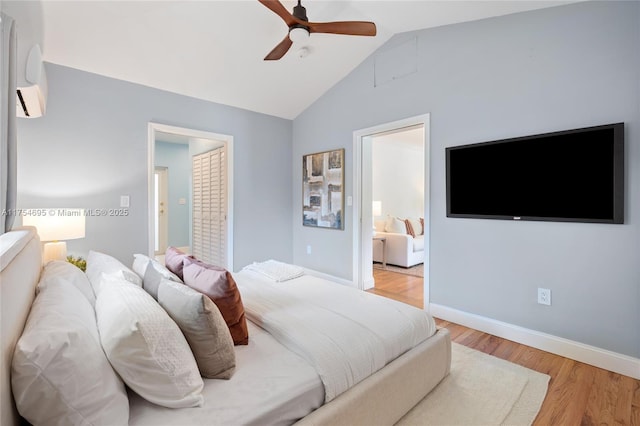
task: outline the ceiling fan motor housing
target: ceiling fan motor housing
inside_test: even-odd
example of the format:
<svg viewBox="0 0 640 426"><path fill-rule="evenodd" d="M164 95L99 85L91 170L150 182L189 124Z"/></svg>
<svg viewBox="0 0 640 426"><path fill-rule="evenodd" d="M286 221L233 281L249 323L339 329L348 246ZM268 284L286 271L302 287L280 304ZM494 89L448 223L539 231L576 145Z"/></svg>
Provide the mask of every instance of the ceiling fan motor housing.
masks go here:
<svg viewBox="0 0 640 426"><path fill-rule="evenodd" d="M293 24L289 28L290 39L295 42L298 41L302 41L308 38L309 34L309 27L301 24ZM298 0L298 5L294 7L293 12L293 16L302 21L309 22L306 13L306 9ZM303 36L303 33L297 34L296 35L297 31L292 31L296 29L302 29L307 32Z"/></svg>
<svg viewBox="0 0 640 426"><path fill-rule="evenodd" d="M307 21L308 23L308 19L306 13L306 9L305 7L301 5L300 1L298 1L298 5L294 6L293 15L294 16L300 20Z"/></svg>

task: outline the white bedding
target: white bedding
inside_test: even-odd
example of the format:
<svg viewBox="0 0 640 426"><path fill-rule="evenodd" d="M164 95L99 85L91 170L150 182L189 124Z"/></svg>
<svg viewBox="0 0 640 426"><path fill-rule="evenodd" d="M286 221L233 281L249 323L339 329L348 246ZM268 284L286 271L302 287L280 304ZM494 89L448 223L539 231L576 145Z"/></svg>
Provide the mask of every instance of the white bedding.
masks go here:
<svg viewBox="0 0 640 426"><path fill-rule="evenodd" d="M129 425L290 425L322 405L324 398L323 386L315 370L305 361L284 347L265 331L249 321L248 326L250 338L248 346L236 346L236 370L231 380L204 379L204 387L203 394L205 403L202 407L171 409L158 406L143 399L133 392L129 392L130 404Z"/></svg>
<svg viewBox="0 0 640 426"><path fill-rule="evenodd" d="M250 320L264 328L280 342L313 365L323 381L325 392L325 403L330 401L351 387L377 371L394 359L434 334L436 330L435 322L425 311L397 302L308 275L280 283L268 279L256 272L244 270L233 275L243 297L246 315Z"/></svg>
<svg viewBox="0 0 640 426"><path fill-rule="evenodd" d="M286 281L292 279L302 276L304 273L304 269L298 266L285 263L271 259L263 262L255 262L244 267L243 270L247 270L259 273L272 280L278 282Z"/></svg>

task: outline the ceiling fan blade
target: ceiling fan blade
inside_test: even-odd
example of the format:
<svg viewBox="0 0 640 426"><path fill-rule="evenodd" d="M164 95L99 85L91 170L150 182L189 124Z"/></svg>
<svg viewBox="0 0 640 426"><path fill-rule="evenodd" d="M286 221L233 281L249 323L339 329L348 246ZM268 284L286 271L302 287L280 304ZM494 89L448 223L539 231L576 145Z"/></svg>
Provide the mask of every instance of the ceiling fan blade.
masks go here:
<svg viewBox="0 0 640 426"><path fill-rule="evenodd" d="M263 59L265 60L277 60L283 57L287 52L292 45L293 44L288 35Z"/></svg>
<svg viewBox="0 0 640 426"><path fill-rule="evenodd" d="M372 36L376 36L376 27L373 22L357 21L336 21L338 22L315 23L311 22L307 23L310 33L325 33L349 35Z"/></svg>
<svg viewBox="0 0 640 426"><path fill-rule="evenodd" d="M257 0L261 3L282 18L289 27L298 23L298 19L293 16L278 0Z"/></svg>

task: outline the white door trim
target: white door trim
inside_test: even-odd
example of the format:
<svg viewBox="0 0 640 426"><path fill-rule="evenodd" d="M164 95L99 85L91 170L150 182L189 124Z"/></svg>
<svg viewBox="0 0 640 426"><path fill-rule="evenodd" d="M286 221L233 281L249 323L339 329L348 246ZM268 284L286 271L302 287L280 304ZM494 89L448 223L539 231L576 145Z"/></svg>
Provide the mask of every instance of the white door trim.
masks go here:
<svg viewBox="0 0 640 426"><path fill-rule="evenodd" d="M153 257L155 243L154 239L155 223L153 208L155 202L153 189L154 181L154 173L155 141L157 132L170 133L185 136L190 138L207 139L222 141L226 149L227 173L227 251L227 263L226 268L231 271L234 271L233 254L233 207L234 203L233 198L234 191L233 190L233 136L192 129L173 126L158 123L148 122L148 129L148 210L148 254Z"/></svg>
<svg viewBox="0 0 640 426"><path fill-rule="evenodd" d="M362 179L363 171L363 146L365 137L419 125L424 126L424 181L425 249L424 307L428 309L430 300L429 289L430 229L431 206L430 195L430 113L425 114L354 131L353 136L353 183L353 219L352 247L353 269L352 273L354 284L362 290L369 288L373 285L366 276L362 260L364 251L371 249L372 224L366 223L366 230L363 226L362 211L363 191L370 191L371 182L366 182Z"/></svg>
<svg viewBox="0 0 640 426"><path fill-rule="evenodd" d="M168 235L168 184L168 167L155 167L154 174L158 174L158 184L157 191L159 200L154 200L153 209L164 210L157 215L155 213L153 217L159 216L158 220L157 229L154 229L154 235L157 230L157 240L158 250L156 251L154 246L154 254L164 254L167 247ZM161 205L157 204L161 201ZM154 187L154 194L156 192Z"/></svg>

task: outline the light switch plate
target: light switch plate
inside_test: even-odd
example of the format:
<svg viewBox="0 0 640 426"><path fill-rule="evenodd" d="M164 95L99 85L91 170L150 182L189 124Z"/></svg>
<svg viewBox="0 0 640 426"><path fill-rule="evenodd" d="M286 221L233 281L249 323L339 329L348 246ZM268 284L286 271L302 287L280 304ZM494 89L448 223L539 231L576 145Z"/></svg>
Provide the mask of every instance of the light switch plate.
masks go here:
<svg viewBox="0 0 640 426"><path fill-rule="evenodd" d="M130 196L126 195L122 195L120 198L120 207L130 207Z"/></svg>

